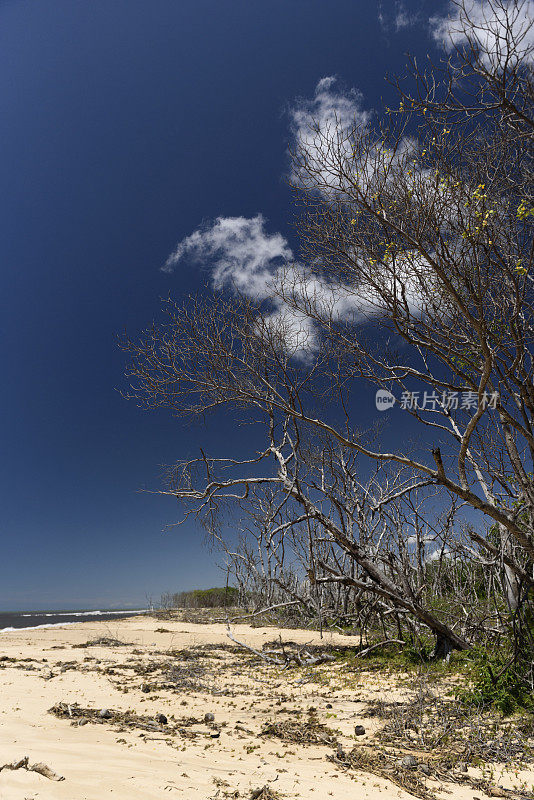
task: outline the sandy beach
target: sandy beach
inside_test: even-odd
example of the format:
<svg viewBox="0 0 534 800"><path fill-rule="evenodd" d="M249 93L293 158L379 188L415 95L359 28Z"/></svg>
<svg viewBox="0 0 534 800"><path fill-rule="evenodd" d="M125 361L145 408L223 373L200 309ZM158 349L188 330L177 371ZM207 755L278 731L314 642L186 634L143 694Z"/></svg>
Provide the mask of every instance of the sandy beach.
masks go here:
<svg viewBox="0 0 534 800"><path fill-rule="evenodd" d="M417 796L473 798L490 796L466 783L451 783L417 769L416 787L411 793L376 772L347 768L344 754L359 746L366 753L377 752L383 720L367 713L372 702L403 703L415 691L408 680L363 670L352 676L350 687L342 678L345 664L337 663L284 670L264 662L229 642L225 625L162 620L146 616L105 623L91 621L67 626L2 633L0 640L0 765L0 799L13 800L58 798L85 800L179 797L186 798L322 798L385 800ZM351 642L341 634L327 633L321 641L317 632L236 625L231 627L234 637L257 649L280 638L285 642L345 646ZM498 782L502 787L524 787L534 783L534 771L501 771ZM40 762L52 771L51 777L27 768ZM431 763L432 754L421 753L417 761ZM9 768L27 756L29 761L16 769ZM364 726L365 734L355 736L355 725ZM109 640L98 645L86 644L103 638Z"/></svg>

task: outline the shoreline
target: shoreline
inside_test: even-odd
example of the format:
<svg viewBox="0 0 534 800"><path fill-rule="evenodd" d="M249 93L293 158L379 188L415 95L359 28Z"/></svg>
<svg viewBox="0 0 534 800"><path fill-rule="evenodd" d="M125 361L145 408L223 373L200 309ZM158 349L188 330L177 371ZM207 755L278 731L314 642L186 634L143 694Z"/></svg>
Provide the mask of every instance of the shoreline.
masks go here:
<svg viewBox="0 0 534 800"><path fill-rule="evenodd" d="M113 610L65 611L17 612L0 612L0 622L19 622L23 620L29 620L36 621L42 619L49 619L58 620L63 617L70 618L70 620L49 622L33 625L20 624L10 625L0 627L0 634L6 633L18 630L33 630L42 628L81 623L86 621L98 619L102 621L132 617L150 613L150 609L135 609L131 610Z"/></svg>

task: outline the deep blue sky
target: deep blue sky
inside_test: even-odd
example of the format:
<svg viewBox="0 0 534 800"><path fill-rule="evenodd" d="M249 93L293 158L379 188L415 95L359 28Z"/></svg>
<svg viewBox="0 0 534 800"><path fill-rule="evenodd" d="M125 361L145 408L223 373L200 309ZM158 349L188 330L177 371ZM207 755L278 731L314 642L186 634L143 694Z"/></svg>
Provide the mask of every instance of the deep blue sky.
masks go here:
<svg viewBox="0 0 534 800"><path fill-rule="evenodd" d="M423 20L440 9L437 3L409 0L404 10L420 14L421 24L396 30L393 21L400 4L370 0L162 0L15 0L0 3L1 316L1 414L0 609L144 605L146 596L223 581L193 522L165 534L163 528L178 517L173 500L136 492L141 486L158 487L159 465L196 453L200 444L215 453L236 435L212 421L205 427L185 427L163 414L146 414L120 397L124 359L114 340L125 329L135 334L157 316L161 295L190 293L208 280L197 266L168 275L159 270L176 242L215 216L265 214L270 229L291 238L291 202L282 177L287 167L288 105L298 96L310 97L318 80L329 74L362 91L368 108L394 95L383 74L403 71L406 51L422 55L433 50ZM361 399L362 417L375 415L372 395Z"/></svg>

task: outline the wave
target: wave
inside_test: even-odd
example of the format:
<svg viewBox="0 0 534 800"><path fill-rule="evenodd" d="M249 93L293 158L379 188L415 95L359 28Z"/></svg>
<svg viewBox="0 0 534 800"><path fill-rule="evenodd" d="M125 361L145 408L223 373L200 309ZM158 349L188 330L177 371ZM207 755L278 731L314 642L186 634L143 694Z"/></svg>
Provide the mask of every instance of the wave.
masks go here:
<svg viewBox="0 0 534 800"><path fill-rule="evenodd" d="M77 624L74 622L64 622L62 623L50 623L41 625L24 627L22 628L8 627L0 629L0 633L12 632L17 631L21 632L26 631L46 628L61 627L69 625Z"/></svg>
<svg viewBox="0 0 534 800"><path fill-rule="evenodd" d="M21 614L20 617L57 617L68 616L73 617L88 616L111 615L119 615L138 614L147 612L150 609L137 609L133 610L109 611L95 610L97 611L67 612L38 612L30 614Z"/></svg>
<svg viewBox="0 0 534 800"><path fill-rule="evenodd" d="M30 618L68 617L71 621L57 622L47 622L42 624L31 626L24 626L19 627L9 626L0 629L0 633L58 627L66 625L76 624L73 618L95 617L102 618L102 623L108 618L114 616L125 616L145 613L149 609L137 609L133 610L113 611L66 612L49 613L51 612L44 612L32 614L27 614L14 615L20 618Z"/></svg>

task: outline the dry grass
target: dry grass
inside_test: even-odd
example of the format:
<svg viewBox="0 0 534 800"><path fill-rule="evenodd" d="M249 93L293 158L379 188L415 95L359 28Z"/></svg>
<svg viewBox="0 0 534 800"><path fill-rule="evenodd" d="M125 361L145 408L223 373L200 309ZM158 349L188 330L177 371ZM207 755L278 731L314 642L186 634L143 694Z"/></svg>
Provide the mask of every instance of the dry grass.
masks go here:
<svg viewBox="0 0 534 800"><path fill-rule="evenodd" d="M263 737L268 737L277 738L285 742L289 742L301 745L320 745L337 746L336 732L319 721L315 708L309 708L307 714L307 719L304 721L300 719L268 722L264 724L260 734Z"/></svg>
<svg viewBox="0 0 534 800"><path fill-rule="evenodd" d="M168 737L180 736L190 738L200 736L209 737L211 733L204 731L196 731L188 730L193 726L202 726L206 728L207 724L202 719L193 717L184 717L177 720L171 716L166 723L160 722L154 717L139 715L131 711L120 711L106 708L107 715L102 717L100 709L84 708L75 703L71 705L61 702L48 709L50 713L61 719L70 720L72 724L79 725L81 719L93 724L113 725L115 730L121 732L134 729L149 732L163 733ZM217 730L217 726L209 723L208 727Z"/></svg>

